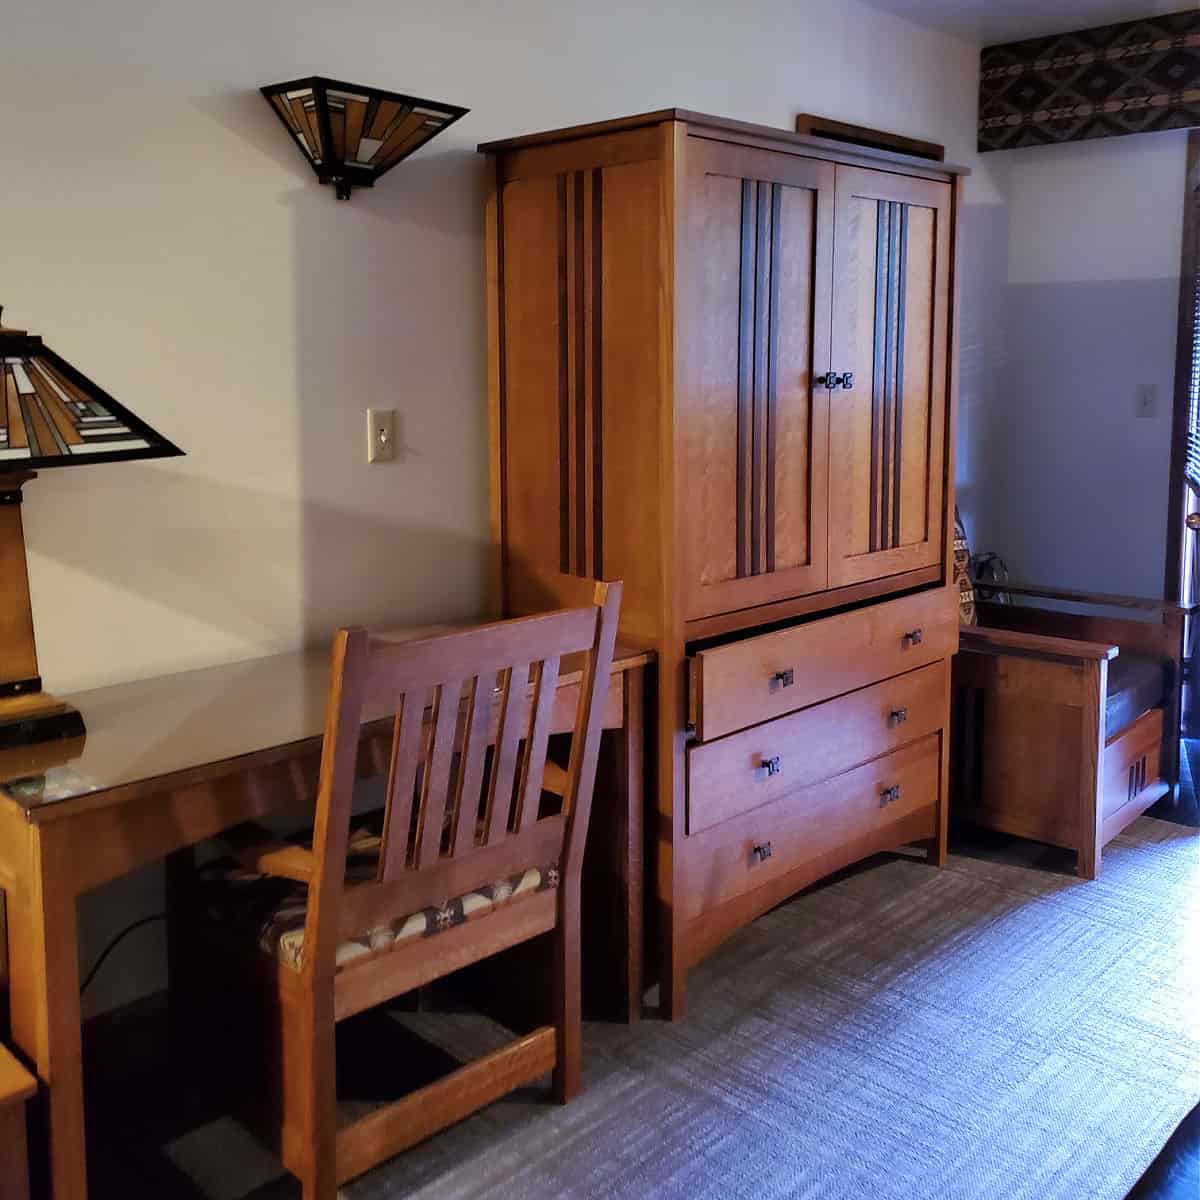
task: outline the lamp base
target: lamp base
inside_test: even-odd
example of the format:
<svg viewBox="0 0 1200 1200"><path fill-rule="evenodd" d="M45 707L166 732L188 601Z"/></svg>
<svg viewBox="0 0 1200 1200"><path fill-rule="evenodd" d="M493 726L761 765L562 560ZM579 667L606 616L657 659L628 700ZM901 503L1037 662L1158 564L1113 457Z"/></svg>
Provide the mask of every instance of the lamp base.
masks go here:
<svg viewBox="0 0 1200 1200"><path fill-rule="evenodd" d="M0 699L0 749L82 736L85 732L83 718L77 709L46 693L36 693Z"/></svg>

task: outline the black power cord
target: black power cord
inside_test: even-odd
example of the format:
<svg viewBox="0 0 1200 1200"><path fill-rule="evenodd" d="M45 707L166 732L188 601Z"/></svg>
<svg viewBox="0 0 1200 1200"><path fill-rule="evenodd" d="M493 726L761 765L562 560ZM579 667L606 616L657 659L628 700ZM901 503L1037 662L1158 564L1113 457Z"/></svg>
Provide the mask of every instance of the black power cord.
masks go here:
<svg viewBox="0 0 1200 1200"><path fill-rule="evenodd" d="M81 984L80 991L81 996L95 978L103 964L120 943L129 935L141 927L154 922L166 919L167 913L161 912L140 919L130 924L113 937L99 956Z"/></svg>

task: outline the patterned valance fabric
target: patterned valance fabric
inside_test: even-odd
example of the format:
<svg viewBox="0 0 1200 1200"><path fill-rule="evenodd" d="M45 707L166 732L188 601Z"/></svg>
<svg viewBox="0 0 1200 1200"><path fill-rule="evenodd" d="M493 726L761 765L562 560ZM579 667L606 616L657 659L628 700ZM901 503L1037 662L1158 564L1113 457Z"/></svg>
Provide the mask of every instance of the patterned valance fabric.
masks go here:
<svg viewBox="0 0 1200 1200"><path fill-rule="evenodd" d="M982 49L978 149L984 151L1060 143L1166 129L1200 127L1200 8L1184 12Z"/></svg>

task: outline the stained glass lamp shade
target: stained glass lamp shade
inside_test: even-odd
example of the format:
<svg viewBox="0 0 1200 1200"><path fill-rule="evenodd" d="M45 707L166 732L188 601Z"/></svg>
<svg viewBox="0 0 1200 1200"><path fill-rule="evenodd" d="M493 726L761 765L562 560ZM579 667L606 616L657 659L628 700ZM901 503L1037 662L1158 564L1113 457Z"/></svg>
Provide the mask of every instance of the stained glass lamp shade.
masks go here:
<svg viewBox="0 0 1200 1200"><path fill-rule="evenodd" d="M261 91L323 183L333 183L339 199L347 199L353 187L372 186L378 178L468 112L466 108L315 76L264 87Z"/></svg>
<svg viewBox="0 0 1200 1200"><path fill-rule="evenodd" d="M82 733L82 720L75 710L43 692L37 662L21 514L22 488L41 469L181 455L182 451L135 416L34 336L0 326L0 695L0 749Z"/></svg>

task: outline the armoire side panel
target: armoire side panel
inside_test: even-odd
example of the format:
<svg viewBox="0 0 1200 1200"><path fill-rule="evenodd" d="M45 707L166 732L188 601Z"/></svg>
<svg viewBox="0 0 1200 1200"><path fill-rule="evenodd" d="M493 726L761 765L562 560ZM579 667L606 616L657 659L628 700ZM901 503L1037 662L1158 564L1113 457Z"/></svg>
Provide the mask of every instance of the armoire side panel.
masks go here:
<svg viewBox="0 0 1200 1200"><path fill-rule="evenodd" d="M500 195L503 365L501 395L506 589L510 611L524 611L546 603L532 576L545 569L583 577L624 579L621 628L625 636L653 640L661 628L662 603L658 505L660 374L658 329L661 321L658 260L662 200L661 166L657 160L629 161L593 167L576 151L567 170L532 169L528 178L507 178ZM524 163L540 169L551 163L555 147L525 155Z"/></svg>
<svg viewBox="0 0 1200 1200"><path fill-rule="evenodd" d="M503 513L506 568L510 584L529 570L561 570L560 461L560 419L565 363L562 353L563 319L563 261L560 243L562 203L558 181L552 177L512 181L502 189L500 217L503 282L501 309L503 352L501 414L504 480Z"/></svg>
<svg viewBox="0 0 1200 1200"><path fill-rule="evenodd" d="M612 166L603 171L602 409L603 415L603 578L624 580L621 629L626 636L651 639L661 635L663 615L662 557L660 551L660 515L661 307L660 239L662 235L662 168L658 160Z"/></svg>

